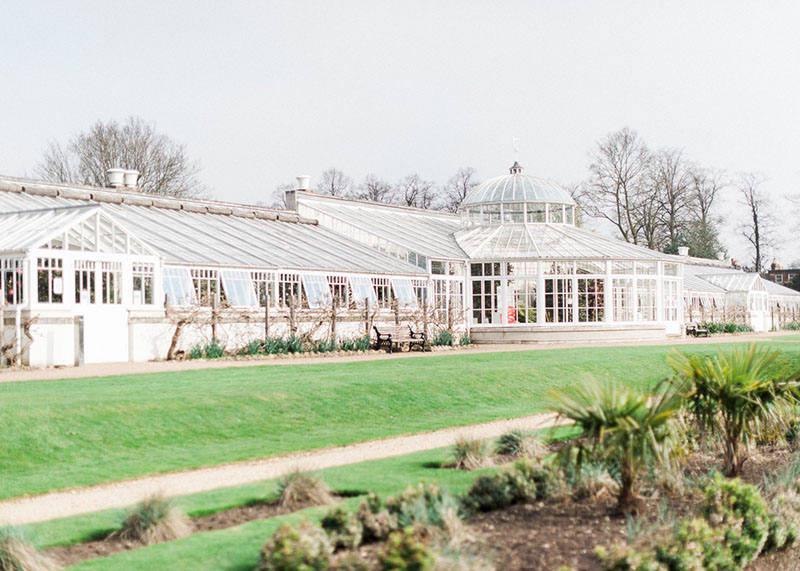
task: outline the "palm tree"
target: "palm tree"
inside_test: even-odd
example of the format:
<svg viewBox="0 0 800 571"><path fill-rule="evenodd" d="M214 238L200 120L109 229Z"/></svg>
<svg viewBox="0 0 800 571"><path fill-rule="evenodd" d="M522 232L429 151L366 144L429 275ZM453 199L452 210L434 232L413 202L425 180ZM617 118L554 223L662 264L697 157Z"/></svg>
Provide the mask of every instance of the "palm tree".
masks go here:
<svg viewBox="0 0 800 571"><path fill-rule="evenodd" d="M752 344L742 348L736 348L727 352L721 349L715 357L695 355L687 356L676 351L667 360L685 387L686 406L701 429L722 436L724 443L724 471L730 478L739 475L748 455L749 445L762 431L776 425L785 426L794 414L800 386L800 371L792 371L789 360L782 356L781 352Z"/></svg>
<svg viewBox="0 0 800 571"><path fill-rule="evenodd" d="M651 462L666 466L678 451L682 435L678 417L681 406L680 395L672 386L662 385L654 398L638 389L617 384L588 384L561 391L550 391L551 407L561 418L572 420L581 431L579 435L569 441L557 456L562 465L580 470L585 461L599 461L619 466L620 486L616 509L620 513L629 513L637 510L637 488L641 469Z"/></svg>

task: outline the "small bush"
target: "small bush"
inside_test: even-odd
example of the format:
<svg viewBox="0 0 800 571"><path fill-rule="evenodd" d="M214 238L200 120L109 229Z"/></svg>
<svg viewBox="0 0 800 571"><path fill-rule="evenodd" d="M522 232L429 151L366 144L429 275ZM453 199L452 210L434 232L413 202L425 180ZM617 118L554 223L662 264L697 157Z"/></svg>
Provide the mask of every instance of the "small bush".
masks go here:
<svg viewBox="0 0 800 571"><path fill-rule="evenodd" d="M416 488L408 487L406 491L396 497L387 497L386 506L388 513L395 517L399 526L404 527L417 523L435 526L443 529L446 523L448 511L458 512L459 504L451 494L434 483L426 484L421 482Z"/></svg>
<svg viewBox="0 0 800 571"><path fill-rule="evenodd" d="M767 539L769 525L766 505L755 486L742 483L739 479L727 480L716 473L711 483L704 491L705 499L703 514L707 520L717 527L725 528L725 539L730 547L733 559L743 567L755 559L760 552Z"/></svg>
<svg viewBox="0 0 800 571"><path fill-rule="evenodd" d="M752 327L746 324L740 324L738 325L737 326L737 332L753 332L754 330Z"/></svg>
<svg viewBox="0 0 800 571"><path fill-rule="evenodd" d="M292 334L286 339L286 348L289 353L299 353L303 351L303 345L302 341L299 336Z"/></svg>
<svg viewBox="0 0 800 571"><path fill-rule="evenodd" d="M153 496L144 500L129 511L120 528L115 534L122 539L128 541L137 541L147 545L174 540L191 534L192 530L191 522L174 505L172 501L161 496Z"/></svg>
<svg viewBox="0 0 800 571"><path fill-rule="evenodd" d="M358 351L366 351L370 349L371 343L371 338L369 334L365 334L365 335L355 340L355 349Z"/></svg>
<svg viewBox="0 0 800 571"><path fill-rule="evenodd" d="M203 353L206 359L214 359L219 358L223 356L225 351L225 347L214 337L203 349Z"/></svg>
<svg viewBox="0 0 800 571"><path fill-rule="evenodd" d="M504 471L491 475L485 475L478 477L462 500L463 509L469 513L487 512L500 509L532 499L536 498L536 487L535 483L527 479L518 471L513 469Z"/></svg>
<svg viewBox="0 0 800 571"><path fill-rule="evenodd" d="M788 330L796 331L800 330L800 322L792 322L785 325L784 325L783 329Z"/></svg>
<svg viewBox="0 0 800 571"><path fill-rule="evenodd" d="M368 499L361 502L356 513L356 517L361 525L362 529L362 543L369 543L385 540L391 532L395 531L398 527L396 518L389 513L387 509L381 509L379 501L377 508L373 502Z"/></svg>
<svg viewBox="0 0 800 571"><path fill-rule="evenodd" d="M724 333L729 333L727 334L735 333L739 330L737 324L733 323L727 323L723 325L723 329Z"/></svg>
<svg viewBox="0 0 800 571"><path fill-rule="evenodd" d="M559 500L568 497L569 493L569 488L563 475L559 470L552 466L538 463L532 463L528 458L523 458L522 460L515 463L514 468L524 479L532 483L535 487L537 500Z"/></svg>
<svg viewBox="0 0 800 571"><path fill-rule="evenodd" d="M430 345L437 346L454 346L454 337L451 331L446 330L442 330L435 336Z"/></svg>
<svg viewBox="0 0 800 571"><path fill-rule="evenodd" d="M291 510L295 510L311 506L330 504L334 502L330 487L321 479L311 474L299 470L295 470L286 474L279 479L277 492L279 497L279 505Z"/></svg>
<svg viewBox="0 0 800 571"><path fill-rule="evenodd" d="M339 342L339 348L343 351L352 351L356 350L356 339L344 339Z"/></svg>
<svg viewBox="0 0 800 571"><path fill-rule="evenodd" d="M411 527L391 534L385 547L378 555L380 568L385 571L425 571L434 569L435 560L432 551L418 536Z"/></svg>
<svg viewBox="0 0 800 571"><path fill-rule="evenodd" d="M198 344L191 348L189 355L189 359L199 359L203 358L204 354L204 349L202 345Z"/></svg>
<svg viewBox="0 0 800 571"><path fill-rule="evenodd" d="M577 500L586 500L595 501L608 499L617 497L619 490L619 484L609 473L605 467L599 464L588 464L582 467L582 468L577 476L573 491L572 497Z"/></svg>
<svg viewBox="0 0 800 571"><path fill-rule="evenodd" d="M299 525L294 527L287 525L281 526L267 542L262 550L256 571L295 571L299 570L314 571L322 571L330 567L333 548L325 532L309 521L305 520Z"/></svg>
<svg viewBox="0 0 800 571"><path fill-rule="evenodd" d="M454 467L458 469L467 470L479 469L491 465L491 460L489 454L489 448L486 442L474 439L469 439L461 437L456 442L452 448L452 452L454 459Z"/></svg>
<svg viewBox="0 0 800 571"><path fill-rule="evenodd" d="M356 515L349 512L341 507L337 507L326 514L321 521L321 527L328 533L331 543L334 548L353 549L357 547L361 544L363 528L361 523Z"/></svg>
<svg viewBox="0 0 800 571"><path fill-rule="evenodd" d="M467 346L471 344L471 340L469 336L465 335L460 338L459 343L460 346Z"/></svg>
<svg viewBox="0 0 800 571"><path fill-rule="evenodd" d="M520 457L518 456L525 456L535 458L543 456L547 453L547 449L544 444L532 435L520 429L514 429L504 434L498 438L495 448L495 452L500 455Z"/></svg>
<svg viewBox="0 0 800 571"><path fill-rule="evenodd" d="M6 526L0 528L0 571L49 571L57 568L53 562L28 542L21 530L14 527Z"/></svg>
<svg viewBox="0 0 800 571"><path fill-rule="evenodd" d="M333 352L337 350L337 344L334 338L318 341L311 344L310 351L316 353L324 353Z"/></svg>
<svg viewBox="0 0 800 571"><path fill-rule="evenodd" d="M264 348L265 353L270 354L286 354L288 350L286 341L281 338L276 337L274 338L269 338L265 341Z"/></svg>
<svg viewBox="0 0 800 571"><path fill-rule="evenodd" d="M259 340L252 340L245 346L244 351L245 354L250 356L259 354L262 350L262 342Z"/></svg>

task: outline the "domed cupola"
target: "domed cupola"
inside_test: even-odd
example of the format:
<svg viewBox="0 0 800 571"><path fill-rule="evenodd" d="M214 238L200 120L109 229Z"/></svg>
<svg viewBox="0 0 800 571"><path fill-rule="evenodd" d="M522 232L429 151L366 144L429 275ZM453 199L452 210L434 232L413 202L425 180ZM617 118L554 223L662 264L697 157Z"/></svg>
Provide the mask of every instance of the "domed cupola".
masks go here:
<svg viewBox="0 0 800 571"><path fill-rule="evenodd" d="M481 184L466 196L459 209L464 227L508 223L523 223L527 224L544 223L573 225L575 202L567 191L552 181L524 174L524 169L516 160L509 170L509 174L491 179Z"/></svg>

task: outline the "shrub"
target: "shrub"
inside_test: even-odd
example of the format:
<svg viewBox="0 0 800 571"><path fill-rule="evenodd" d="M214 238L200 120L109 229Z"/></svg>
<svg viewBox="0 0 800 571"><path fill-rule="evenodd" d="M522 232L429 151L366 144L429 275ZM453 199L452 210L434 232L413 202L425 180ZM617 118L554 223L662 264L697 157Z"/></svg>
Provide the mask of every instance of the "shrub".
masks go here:
<svg viewBox="0 0 800 571"><path fill-rule="evenodd" d="M737 324L733 323L726 323L724 324L723 325L723 329L724 333L732 334L737 332L738 328Z"/></svg>
<svg viewBox="0 0 800 571"><path fill-rule="evenodd" d="M262 350L262 342L259 340L252 340L245 346L244 351L245 355L255 355L259 354Z"/></svg>
<svg viewBox="0 0 800 571"><path fill-rule="evenodd" d="M791 330L795 331L800 330L800 322L792 322L785 325L784 325L783 329L787 330Z"/></svg>
<svg viewBox="0 0 800 571"><path fill-rule="evenodd" d="M485 512L500 509L532 499L537 497L536 484L531 480L525 478L517 469L503 471L492 475L483 475L477 478L462 500L463 509L469 513Z"/></svg>
<svg viewBox="0 0 800 571"><path fill-rule="evenodd" d="M701 429L722 437L724 441L724 469L728 476L737 476L748 456L747 447L772 425L784 426L794 413L800 381L796 372L789 371L789 361L778 351L752 344L743 349L721 350L714 358L695 355L687 356L677 352L670 356L669 363L677 374L685 392L686 406Z"/></svg>
<svg viewBox="0 0 800 571"><path fill-rule="evenodd" d="M204 354L204 349L202 345L198 344L191 348L189 355L189 359L199 359L203 358Z"/></svg>
<svg viewBox="0 0 800 571"><path fill-rule="evenodd" d="M562 391L552 391L553 409L563 418L574 421L581 433L567 442L559 453L558 462L562 466L579 472L585 462L601 462L605 464L616 464L619 468L619 493L617 497L617 510L621 513L633 512L637 507L636 493L642 468L654 461L661 465L667 465L678 449L680 441L680 427L677 419L681 403L680 395L676 388L665 387L655 399L639 389L618 384L586 384Z"/></svg>
<svg viewBox="0 0 800 571"><path fill-rule="evenodd" d="M343 351L352 351L356 350L356 339L344 339L339 342L339 348Z"/></svg>
<svg viewBox="0 0 800 571"><path fill-rule="evenodd" d="M459 343L460 346L467 346L471 344L471 340L469 336L465 335L460 338Z"/></svg>
<svg viewBox="0 0 800 571"><path fill-rule="evenodd" d="M333 352L337 350L337 345L335 339L330 338L325 340L321 340L313 343L310 348L310 351L316 353L322 353Z"/></svg>
<svg viewBox="0 0 800 571"><path fill-rule="evenodd" d="M418 536L413 529L409 527L391 534L385 547L379 554L378 558L381 569L387 571L425 571L434 569L435 560L433 554L429 548Z"/></svg>
<svg viewBox="0 0 800 571"><path fill-rule="evenodd" d="M460 437L453 446L452 452L455 462L455 468L465 470L471 470L485 467L491 465L488 446L485 441Z"/></svg>
<svg viewBox="0 0 800 571"><path fill-rule="evenodd" d="M303 345L302 341L300 337L293 333L286 339L286 350L290 353L299 353L303 351Z"/></svg>
<svg viewBox="0 0 800 571"><path fill-rule="evenodd" d="M514 470L518 472L524 479L532 483L535 487L535 499L540 500L561 499L567 496L568 490L567 483L562 474L557 469L550 465L536 463L532 463L528 458L524 458L514 464Z"/></svg>
<svg viewBox="0 0 800 571"><path fill-rule="evenodd" d="M294 470L281 477L278 483L277 491L279 498L279 505L291 510L295 510L310 506L330 504L334 502L330 488L323 480L311 474L298 470Z"/></svg>
<svg viewBox="0 0 800 571"><path fill-rule="evenodd" d="M0 528L0 571L49 571L57 568L53 562L29 543L22 532L18 528L7 526Z"/></svg>
<svg viewBox="0 0 800 571"><path fill-rule="evenodd" d="M454 346L454 338L453 333L447 330L442 330L432 339L431 345L436 346Z"/></svg>
<svg viewBox="0 0 800 571"><path fill-rule="evenodd" d="M371 343L371 338L368 333L355 340L355 349L359 351L366 351L370 349Z"/></svg>
<svg viewBox="0 0 800 571"><path fill-rule="evenodd" d="M755 487L744 483L737 479L727 480L717 473L704 491L705 499L703 514L707 520L717 527L725 528L725 540L731 551L732 558L743 567L756 558L767 540L768 530L768 518L766 504Z"/></svg>
<svg viewBox="0 0 800 571"><path fill-rule="evenodd" d="M265 353L270 354L283 354L287 353L287 345L285 340L281 338L275 337L273 338L269 338L265 341L264 348Z"/></svg>
<svg viewBox="0 0 800 571"><path fill-rule="evenodd" d="M225 351L225 347L214 337L203 349L203 353L206 359L214 359L219 358L223 356Z"/></svg>
<svg viewBox="0 0 800 571"><path fill-rule="evenodd" d="M262 550L256 571L294 571L298 570L317 571L328 569L330 565L333 548L325 532L306 519L300 525L293 527L286 524L280 527L267 542Z"/></svg>
<svg viewBox="0 0 800 571"><path fill-rule="evenodd" d="M599 464L587 464L582 467L577 476L572 495L575 500L587 500L596 501L616 497L619 492L619 483L611 476L606 467Z"/></svg>
<svg viewBox="0 0 800 571"><path fill-rule="evenodd" d="M341 507L337 507L326 514L321 521L321 526L328 534L332 545L334 549L341 548L350 549L358 547L361 543L363 528L356 514L353 514Z"/></svg>
<svg viewBox="0 0 800 571"><path fill-rule="evenodd" d="M740 324L738 325L737 326L737 332L753 332L754 330L752 327L746 324Z"/></svg>
<svg viewBox="0 0 800 571"><path fill-rule="evenodd" d="M377 507L368 499L361 502L357 511L356 516L362 527L362 539L363 543L369 543L377 541L382 541L388 537L390 533L398 528L396 518L389 513L387 509L381 509L379 500Z"/></svg>
<svg viewBox="0 0 800 571"><path fill-rule="evenodd" d="M417 523L431 525L441 528L445 527L447 512L451 510L458 513L459 504L448 491L441 488L435 483L428 484L421 482L416 488L408 487L406 491L396 496L387 498L386 505L387 511L396 519L399 526L403 527Z"/></svg>
<svg viewBox="0 0 800 571"><path fill-rule="evenodd" d="M137 541L147 545L174 540L191 534L192 527L190 522L169 499L156 495L145 499L130 510L115 535L126 541Z"/></svg>
<svg viewBox="0 0 800 571"><path fill-rule="evenodd" d="M520 429L514 429L504 434L498 438L495 448L495 452L500 455L513 456L524 456L536 458L546 455L547 449L535 436Z"/></svg>

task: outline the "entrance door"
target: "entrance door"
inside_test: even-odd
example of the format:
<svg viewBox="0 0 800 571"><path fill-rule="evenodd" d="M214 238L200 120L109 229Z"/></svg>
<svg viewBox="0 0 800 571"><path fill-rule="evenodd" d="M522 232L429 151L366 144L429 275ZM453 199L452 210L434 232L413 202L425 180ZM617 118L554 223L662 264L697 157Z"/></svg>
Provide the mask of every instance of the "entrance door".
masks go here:
<svg viewBox="0 0 800 571"><path fill-rule="evenodd" d="M502 324L502 314L498 298L501 286L501 280L497 279L472 279L472 315L474 324Z"/></svg>

